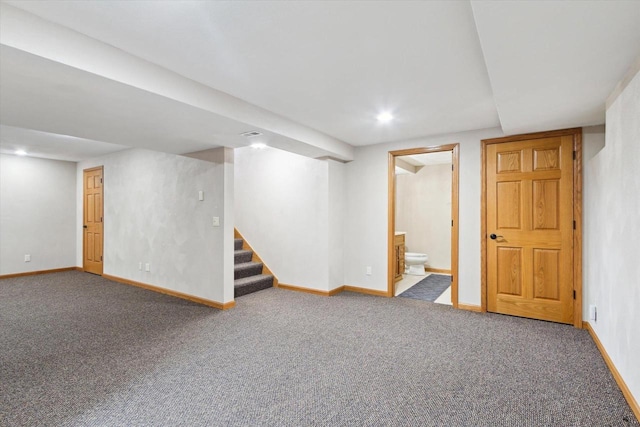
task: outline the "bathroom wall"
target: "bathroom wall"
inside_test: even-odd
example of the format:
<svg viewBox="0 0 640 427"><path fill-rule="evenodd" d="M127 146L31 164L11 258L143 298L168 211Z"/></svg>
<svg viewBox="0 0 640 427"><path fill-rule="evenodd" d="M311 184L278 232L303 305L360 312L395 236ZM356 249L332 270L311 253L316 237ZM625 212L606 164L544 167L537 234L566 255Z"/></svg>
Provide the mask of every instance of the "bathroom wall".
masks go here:
<svg viewBox="0 0 640 427"><path fill-rule="evenodd" d="M0 154L0 275L71 267L75 266L76 200L76 164L73 162ZM24 262L25 253L31 255L31 262Z"/></svg>
<svg viewBox="0 0 640 427"><path fill-rule="evenodd" d="M424 165L416 174L396 174L396 230L407 232L405 239L407 251L412 252L426 253L428 257L427 267L449 270L451 266L451 200L452 178L451 164Z"/></svg>

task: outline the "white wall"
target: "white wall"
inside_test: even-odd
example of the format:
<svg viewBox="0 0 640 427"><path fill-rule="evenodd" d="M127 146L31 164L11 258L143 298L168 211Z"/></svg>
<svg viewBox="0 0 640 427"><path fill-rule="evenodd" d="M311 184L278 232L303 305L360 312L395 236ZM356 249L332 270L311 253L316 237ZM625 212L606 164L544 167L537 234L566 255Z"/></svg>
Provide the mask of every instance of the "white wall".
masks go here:
<svg viewBox="0 0 640 427"><path fill-rule="evenodd" d="M344 285L344 224L346 208L345 177L345 164L330 159L326 160L328 168L328 243L329 278L328 290L334 289Z"/></svg>
<svg viewBox="0 0 640 427"><path fill-rule="evenodd" d="M388 167L388 152L401 149L433 146L455 143L460 143L460 170L459 195L460 199L459 212L460 219L459 262L459 302L472 305L480 305L480 208L481 186L480 174L481 170L480 143L482 139L498 137L503 135L500 129L495 128L370 146L358 147L355 154L355 161L346 164L346 189L347 211L345 223L345 284L386 292L387 287ZM372 266L372 276L366 276L366 266Z"/></svg>
<svg viewBox="0 0 640 427"><path fill-rule="evenodd" d="M79 163L77 169L77 261L82 266L82 169L104 165L104 274L144 283L223 303L233 299L233 282L224 275L224 234L225 225L232 226L233 218L225 218L224 163L217 163L141 149L133 149ZM139 271L138 262L151 263L151 272ZM221 227L212 227L212 216L220 217ZM204 201L197 200L199 190L204 191Z"/></svg>
<svg viewBox="0 0 640 427"><path fill-rule="evenodd" d="M185 156L210 162L224 167L223 178L223 209L220 226L223 234L223 258L222 262L223 266L224 301L230 301L234 299L234 289L233 285L234 279L234 226L235 222L234 209L234 149L222 147L207 150L185 154Z"/></svg>
<svg viewBox="0 0 640 427"><path fill-rule="evenodd" d="M637 401L640 401L640 370L637 365L640 352L640 176L640 81L640 73L637 73L624 90L609 107L606 114L606 145L590 159L585 155L584 174L585 187L584 202L584 268L585 306L593 304L597 305L598 317L596 321L589 321L614 364Z"/></svg>
<svg viewBox="0 0 640 427"><path fill-rule="evenodd" d="M605 145L605 125L601 126L583 127L583 237L583 304L582 319L587 321L589 317L588 313L592 290L588 278L588 269L589 265L586 261L589 252L600 243L600 236L596 233L590 232L588 227L592 217L593 211L599 204L598 200L594 199L592 192L597 179L592 172L591 161Z"/></svg>
<svg viewBox="0 0 640 427"><path fill-rule="evenodd" d="M0 275L61 268L75 266L76 188L76 164L72 162L0 154ZM31 262L24 262L24 254L31 254Z"/></svg>
<svg viewBox="0 0 640 427"><path fill-rule="evenodd" d="M451 164L424 165L416 174L402 174L396 175L396 212L395 219L396 231L406 231L405 244L408 252L424 253L428 255L427 267L447 270L451 268L451 215L452 173Z"/></svg>
<svg viewBox="0 0 640 427"><path fill-rule="evenodd" d="M343 258L342 254L344 197L344 164L330 160L313 159L271 148L256 150L248 147L235 149L235 207L236 227L274 273L281 283L327 291L343 285Z"/></svg>

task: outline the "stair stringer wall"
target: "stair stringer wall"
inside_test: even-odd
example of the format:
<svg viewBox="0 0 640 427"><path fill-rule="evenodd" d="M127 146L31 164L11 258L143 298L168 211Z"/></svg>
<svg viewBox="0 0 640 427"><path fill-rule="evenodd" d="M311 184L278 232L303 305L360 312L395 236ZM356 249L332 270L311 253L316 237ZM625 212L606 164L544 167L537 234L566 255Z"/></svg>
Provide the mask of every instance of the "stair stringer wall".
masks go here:
<svg viewBox="0 0 640 427"><path fill-rule="evenodd" d="M246 239L282 285L288 285L326 292L342 286L343 272L343 257L344 179L344 164L332 160L313 159L271 148L256 150L247 147L235 149L235 209L236 227Z"/></svg>

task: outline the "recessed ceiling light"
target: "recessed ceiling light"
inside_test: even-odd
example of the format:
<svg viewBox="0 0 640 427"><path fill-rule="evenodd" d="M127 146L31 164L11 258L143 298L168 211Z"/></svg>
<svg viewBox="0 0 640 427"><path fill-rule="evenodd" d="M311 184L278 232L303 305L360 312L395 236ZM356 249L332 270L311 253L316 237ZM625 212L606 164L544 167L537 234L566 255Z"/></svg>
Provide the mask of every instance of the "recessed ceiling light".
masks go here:
<svg viewBox="0 0 640 427"><path fill-rule="evenodd" d="M387 123L393 120L394 118L394 116L389 112L383 112L379 114L378 113L377 120L381 123Z"/></svg>
<svg viewBox="0 0 640 427"><path fill-rule="evenodd" d="M256 149L263 149L267 147L268 146L264 143L257 142L250 145L251 148Z"/></svg>
<svg viewBox="0 0 640 427"><path fill-rule="evenodd" d="M27 152L24 150L16 150L15 153L16 155L23 156L27 155Z"/></svg>

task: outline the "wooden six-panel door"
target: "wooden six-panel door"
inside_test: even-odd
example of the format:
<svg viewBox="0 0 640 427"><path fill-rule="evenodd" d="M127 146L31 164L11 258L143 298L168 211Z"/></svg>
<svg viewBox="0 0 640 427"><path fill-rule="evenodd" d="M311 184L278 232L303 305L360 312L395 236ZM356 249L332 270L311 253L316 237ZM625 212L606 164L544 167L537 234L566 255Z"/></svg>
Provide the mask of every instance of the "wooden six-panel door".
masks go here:
<svg viewBox="0 0 640 427"><path fill-rule="evenodd" d="M102 275L103 271L103 167L88 169L83 171L83 269L86 272Z"/></svg>
<svg viewBox="0 0 640 427"><path fill-rule="evenodd" d="M573 140L573 135L562 136L486 145L486 189L487 311L564 323L573 323Z"/></svg>

